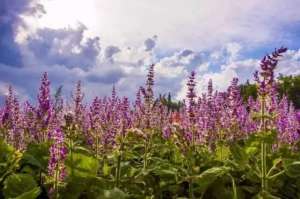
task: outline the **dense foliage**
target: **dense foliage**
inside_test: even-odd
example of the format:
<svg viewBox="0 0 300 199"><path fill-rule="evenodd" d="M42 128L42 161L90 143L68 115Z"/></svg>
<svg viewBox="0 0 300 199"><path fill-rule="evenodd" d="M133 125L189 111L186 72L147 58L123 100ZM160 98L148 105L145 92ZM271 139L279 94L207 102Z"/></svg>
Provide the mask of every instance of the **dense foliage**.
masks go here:
<svg viewBox="0 0 300 199"><path fill-rule="evenodd" d="M39 198L87 199L114 198L201 198L205 199L224 198L244 199L253 198L300 198L300 131L300 116L285 96L279 97L274 79L274 70L280 57L288 49L280 48L261 60L261 71L254 74L259 96L255 99L250 97L247 102L243 103L238 84L238 79L234 78L226 92L214 91L212 81L209 81L207 93L198 96L195 92L195 71L190 74L187 84L187 98L180 104L172 102L171 98L162 96L156 101L154 97L154 65L150 66L145 86L140 88L136 95L136 100L132 103L125 97L119 97L114 88L110 97L96 98L89 104L83 104L84 95L79 81L76 86L72 102L65 103L61 96L61 89L51 98L50 91L50 84L47 73L43 74L37 102L35 106L27 102L21 105L10 86L5 104L0 110L0 198L30 199Z"/></svg>
<svg viewBox="0 0 300 199"><path fill-rule="evenodd" d="M281 75L278 77L277 84L277 88L278 96L281 98L285 96L287 97L289 101L293 103L293 104L296 109L300 109L300 75L292 76L285 76ZM251 96L256 99L257 97L257 86L254 84L250 84L248 80L245 84L240 85L241 93L242 98L243 96L244 101L247 101L250 96Z"/></svg>

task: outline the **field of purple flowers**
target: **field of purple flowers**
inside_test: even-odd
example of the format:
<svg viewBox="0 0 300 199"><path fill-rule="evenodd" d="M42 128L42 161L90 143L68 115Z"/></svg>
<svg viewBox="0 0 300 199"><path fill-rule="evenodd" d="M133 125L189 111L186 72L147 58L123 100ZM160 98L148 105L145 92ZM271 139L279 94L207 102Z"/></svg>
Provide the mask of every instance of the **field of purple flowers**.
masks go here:
<svg viewBox="0 0 300 199"><path fill-rule="evenodd" d="M213 90L213 82L209 81L207 92L201 95L195 92L195 72L191 73L187 81L188 90L185 100L172 106L160 98L156 99L154 93L154 65L150 65L145 85L137 91L135 101L131 102L125 97L119 97L114 88L110 97L96 97L90 104L84 103L84 95L79 81L74 90L72 101L64 102L60 92L52 96L50 90L50 82L46 72L42 76L37 103L20 102L11 86L4 105L0 109L0 198L30 199L39 198L86 199L119 198L163 198L188 198L219 199L278 198L291 199L300 198L300 115L286 97L279 98L276 88L277 83L274 77L274 71L278 62L287 49L281 47L261 60L261 69L253 75L258 91L258 99L250 98L245 102L241 98L238 79L234 78L225 93Z"/></svg>

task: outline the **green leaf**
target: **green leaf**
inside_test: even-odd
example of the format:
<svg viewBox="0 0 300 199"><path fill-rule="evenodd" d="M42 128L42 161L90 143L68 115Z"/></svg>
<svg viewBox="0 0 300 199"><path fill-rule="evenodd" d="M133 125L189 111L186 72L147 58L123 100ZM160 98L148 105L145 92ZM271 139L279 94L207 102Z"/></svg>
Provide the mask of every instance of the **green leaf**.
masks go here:
<svg viewBox="0 0 300 199"><path fill-rule="evenodd" d="M0 138L0 161L1 163L5 162L10 159L10 157L14 154L14 150L15 151L13 147L7 144L2 140Z"/></svg>
<svg viewBox="0 0 300 199"><path fill-rule="evenodd" d="M261 142L258 137L254 134L252 134L252 136L251 134L247 140L246 139L245 147L245 151L247 155L251 156L255 155L259 152L261 144Z"/></svg>
<svg viewBox="0 0 300 199"><path fill-rule="evenodd" d="M105 182L102 178L96 177L76 177L74 176L72 177L67 178L67 183L66 187L64 187L62 192L59 194L61 194L61 198L66 199L91 198L97 198L97 196L103 194L103 190L107 188L108 184L106 180Z"/></svg>
<svg viewBox="0 0 300 199"><path fill-rule="evenodd" d="M275 196L268 192L260 192L259 194L254 197L254 199L281 199L279 197Z"/></svg>
<svg viewBox="0 0 300 199"><path fill-rule="evenodd" d="M215 150L216 155L216 159L220 161L222 161L226 159L228 159L229 155L230 155L230 151L228 146L226 146L223 144L218 144L216 148L216 152Z"/></svg>
<svg viewBox="0 0 300 199"><path fill-rule="evenodd" d="M105 190L103 196L99 197L99 199L101 198L106 199L116 199L116 198L120 199L124 199L128 197L128 195L119 189L117 188L115 188L111 190Z"/></svg>
<svg viewBox="0 0 300 199"><path fill-rule="evenodd" d="M26 192L30 192L34 189L38 188L38 186L34 179L31 175L27 174L13 174L9 176L8 176L5 181L4 184L3 192L6 198L11 198L20 197L20 195L27 193L29 195L31 194Z"/></svg>
<svg viewBox="0 0 300 199"><path fill-rule="evenodd" d="M271 144L275 143L275 142L277 138L277 132L275 131L269 131L265 132L260 132L257 134L257 138L258 137L260 141L264 141L266 143Z"/></svg>
<svg viewBox="0 0 300 199"><path fill-rule="evenodd" d="M296 178L300 177L300 161L286 160L284 162L284 168L285 172L288 176L292 178Z"/></svg>
<svg viewBox="0 0 300 199"><path fill-rule="evenodd" d="M41 191L42 190L38 187L35 188L30 191L26 192L15 198L13 199L32 199L36 198L40 195Z"/></svg>
<svg viewBox="0 0 300 199"><path fill-rule="evenodd" d="M195 176L191 176L191 178L195 180L194 182L198 184L198 188L200 191L204 191L206 189L214 182L220 177L224 176L226 174L230 171L230 168L228 167L223 166L221 167L214 167L206 170L199 175Z"/></svg>
<svg viewBox="0 0 300 199"><path fill-rule="evenodd" d="M241 169L244 169L247 163L248 163L249 157L245 151L244 148L240 147L238 144L234 144L230 146L230 149L233 159L238 165Z"/></svg>
<svg viewBox="0 0 300 199"><path fill-rule="evenodd" d="M111 172L111 168L112 169L108 164L109 163L105 162L102 169L103 170L103 174L104 176L108 176Z"/></svg>
<svg viewBox="0 0 300 199"><path fill-rule="evenodd" d="M72 158L70 154L69 154L65 163L66 164L68 173L73 173L74 176L79 177L95 177L97 174L99 167L99 163L97 159L91 156L81 153L78 153L72 152Z"/></svg>
<svg viewBox="0 0 300 199"><path fill-rule="evenodd" d="M0 183L4 180L6 176L13 172L14 170L18 168L20 159L21 159L22 155L23 154L18 151L17 151L11 146L7 144L2 140L0 138Z"/></svg>
<svg viewBox="0 0 300 199"><path fill-rule="evenodd" d="M43 143L35 144L37 143L33 143L28 146L26 151L23 156L21 162L21 164L27 164L32 166L37 167L43 170L46 170L48 165L49 153L49 143Z"/></svg>

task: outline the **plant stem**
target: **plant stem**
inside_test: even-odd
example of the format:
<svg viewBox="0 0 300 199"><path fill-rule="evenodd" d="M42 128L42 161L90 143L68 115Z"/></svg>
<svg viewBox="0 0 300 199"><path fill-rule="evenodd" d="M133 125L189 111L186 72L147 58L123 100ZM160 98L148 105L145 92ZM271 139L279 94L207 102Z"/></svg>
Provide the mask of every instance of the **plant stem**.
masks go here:
<svg viewBox="0 0 300 199"><path fill-rule="evenodd" d="M269 179L272 179L277 177L285 173L285 170L283 170L269 177Z"/></svg>
<svg viewBox="0 0 300 199"><path fill-rule="evenodd" d="M192 176L193 176L194 172L193 171L193 160L194 156L193 158L194 147L193 146L190 150L188 158L188 167L189 175ZM193 183L193 179L191 178L190 177L189 184L189 198L194 199Z"/></svg>
<svg viewBox="0 0 300 199"><path fill-rule="evenodd" d="M220 148L220 158L222 162L223 160L223 143L221 143Z"/></svg>
<svg viewBox="0 0 300 199"><path fill-rule="evenodd" d="M233 195L233 199L238 199L237 191L236 186L235 180L234 180L233 176L229 174L230 178L231 176L232 183Z"/></svg>
<svg viewBox="0 0 300 199"><path fill-rule="evenodd" d="M143 169L146 170L147 166L147 157L148 149L148 145L147 141L145 142L144 151L143 165Z"/></svg>
<svg viewBox="0 0 300 199"><path fill-rule="evenodd" d="M264 137L261 142L261 184L262 192L266 192L268 190L267 175L267 145L265 142ZM265 134L267 129L266 127L265 114L265 96L262 96L261 106L261 119L263 131L261 132Z"/></svg>
<svg viewBox="0 0 300 199"><path fill-rule="evenodd" d="M118 157L117 161L116 176L116 187L118 188L120 183L121 173L121 164L123 152L123 133L121 136L120 145Z"/></svg>
<svg viewBox="0 0 300 199"><path fill-rule="evenodd" d="M116 176L116 187L119 187L120 176L121 170L121 154L119 154L118 157L117 161Z"/></svg>
<svg viewBox="0 0 300 199"><path fill-rule="evenodd" d="M194 180L190 179L189 186L189 198L194 199L193 188L193 181Z"/></svg>
<svg viewBox="0 0 300 199"><path fill-rule="evenodd" d="M99 146L99 138L97 134L96 137L96 158L98 161L98 155L99 151L98 153L99 148L98 150Z"/></svg>
<svg viewBox="0 0 300 199"><path fill-rule="evenodd" d="M74 174L73 161L73 141L70 137L69 141L70 151L71 164L72 162L71 166L72 164L71 171L71 176L75 175Z"/></svg>
<svg viewBox="0 0 300 199"><path fill-rule="evenodd" d="M146 138L144 146L144 155L143 162L144 160L143 168L145 171L148 165L148 157L149 149L151 149L152 136L153 132L154 131L151 131L149 137L150 138Z"/></svg>
<svg viewBox="0 0 300 199"><path fill-rule="evenodd" d="M265 145L264 141L262 141L261 146L261 187L263 192L266 191L267 188L266 183L266 174L265 169L266 171L265 167L266 168L266 143Z"/></svg>
<svg viewBox="0 0 300 199"><path fill-rule="evenodd" d="M55 199L58 199L58 172L59 172L57 167L56 166L55 173L55 180L54 185L55 195Z"/></svg>

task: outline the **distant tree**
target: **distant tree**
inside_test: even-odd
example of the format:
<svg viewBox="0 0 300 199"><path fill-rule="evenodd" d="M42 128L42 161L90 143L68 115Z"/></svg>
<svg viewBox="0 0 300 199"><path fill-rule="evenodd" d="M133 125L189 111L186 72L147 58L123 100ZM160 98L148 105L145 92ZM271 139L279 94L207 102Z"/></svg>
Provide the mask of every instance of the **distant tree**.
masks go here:
<svg viewBox="0 0 300 199"><path fill-rule="evenodd" d="M176 111L180 111L179 110L182 105L182 102L180 101L173 101L170 93L168 93L167 98L165 94L164 95L160 95L158 100L162 103L160 104L162 104L168 108L168 111L172 111L172 112Z"/></svg>
<svg viewBox="0 0 300 199"><path fill-rule="evenodd" d="M240 85L240 92L244 102L246 102L251 95L255 100L257 97L257 86L254 84L250 84L249 80L246 80L248 81L244 84Z"/></svg>
<svg viewBox="0 0 300 199"><path fill-rule="evenodd" d="M277 78L278 83L278 87L277 87L280 99L281 97L285 95L292 102L296 109L300 109L300 75L294 76L283 76L282 74ZM250 96L252 96L255 100L257 97L257 88L255 84L250 84L248 80L245 84L240 85L240 90L244 101L247 101Z"/></svg>
<svg viewBox="0 0 300 199"><path fill-rule="evenodd" d="M300 75L296 76L286 76L280 75L278 79L279 83L278 87L278 91L281 98L284 95L286 95L290 101L292 101L296 109L300 109Z"/></svg>

